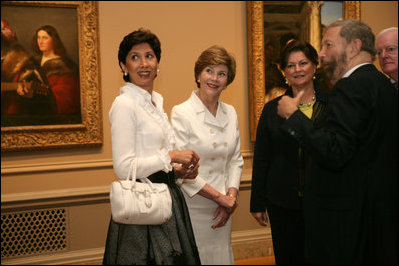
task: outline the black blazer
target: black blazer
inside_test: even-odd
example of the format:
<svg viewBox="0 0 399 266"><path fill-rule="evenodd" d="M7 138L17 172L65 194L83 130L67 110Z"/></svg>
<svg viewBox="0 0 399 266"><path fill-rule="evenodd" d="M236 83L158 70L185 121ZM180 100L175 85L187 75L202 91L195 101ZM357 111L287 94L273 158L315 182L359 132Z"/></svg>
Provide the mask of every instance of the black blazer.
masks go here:
<svg viewBox="0 0 399 266"><path fill-rule="evenodd" d="M312 161L309 177L306 182L304 208L305 212L306 242L306 256L311 264L398 264L398 115L398 92L391 84L388 79L371 64L358 67L348 78L343 78L336 83L330 95L328 106L325 112L327 116L322 128L316 128L297 110L283 125L284 130L311 155Z"/></svg>
<svg viewBox="0 0 399 266"><path fill-rule="evenodd" d="M300 172L299 147L296 141L280 129L280 125L286 120L277 115L277 105L282 96L280 96L265 104L257 128L257 133L254 151L251 192L250 209L251 212L264 212L266 209L266 198L276 205L286 208L295 210L299 209L299 201L298 196ZM316 102L313 107L312 119L316 125L323 120L322 115L322 110L326 106L328 93L320 88L315 84L315 88ZM293 96L291 87L284 95Z"/></svg>

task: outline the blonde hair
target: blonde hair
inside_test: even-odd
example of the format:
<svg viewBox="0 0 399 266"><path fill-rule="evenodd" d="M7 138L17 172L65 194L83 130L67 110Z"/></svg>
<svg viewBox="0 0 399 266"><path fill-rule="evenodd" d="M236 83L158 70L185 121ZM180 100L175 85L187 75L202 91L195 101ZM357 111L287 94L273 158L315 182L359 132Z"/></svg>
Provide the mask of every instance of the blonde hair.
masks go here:
<svg viewBox="0 0 399 266"><path fill-rule="evenodd" d="M197 79L201 73L207 66L214 65L226 65L228 69L227 78L227 85L233 82L236 72L236 62L233 56L229 53L228 53L226 49L218 45L214 45L203 51L197 60L194 67L195 81L198 88L200 88L200 84Z"/></svg>

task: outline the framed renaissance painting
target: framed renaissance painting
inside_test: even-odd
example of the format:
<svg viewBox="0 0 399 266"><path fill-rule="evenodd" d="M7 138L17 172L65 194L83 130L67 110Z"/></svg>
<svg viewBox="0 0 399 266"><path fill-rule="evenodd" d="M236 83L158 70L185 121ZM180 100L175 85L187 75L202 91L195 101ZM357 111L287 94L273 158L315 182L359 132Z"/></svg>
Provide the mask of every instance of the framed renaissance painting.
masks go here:
<svg viewBox="0 0 399 266"><path fill-rule="evenodd" d="M13 151L94 146L102 144L102 115L100 85L98 34L98 10L96 1L1 1L1 8L1 152Z"/></svg>

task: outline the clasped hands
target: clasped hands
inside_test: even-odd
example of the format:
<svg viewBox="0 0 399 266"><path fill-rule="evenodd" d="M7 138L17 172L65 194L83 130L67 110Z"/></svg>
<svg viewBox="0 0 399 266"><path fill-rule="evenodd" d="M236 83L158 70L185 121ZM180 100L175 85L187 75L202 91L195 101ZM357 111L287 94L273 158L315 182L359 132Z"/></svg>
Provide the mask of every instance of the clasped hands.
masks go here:
<svg viewBox="0 0 399 266"><path fill-rule="evenodd" d="M228 195L222 195L220 196L218 201L219 205L214 214L212 218L217 219L215 223L210 227L213 228L213 229L224 226L230 217L237 207L238 205L237 198L236 193L237 195L237 190L233 189L235 191L234 193L229 191Z"/></svg>
<svg viewBox="0 0 399 266"><path fill-rule="evenodd" d="M171 158L171 162L174 163L180 164L180 166L176 166L174 167L176 178L187 179L193 179L197 177L198 173L199 163L200 157L192 150L184 150L180 151L170 151L169 154Z"/></svg>

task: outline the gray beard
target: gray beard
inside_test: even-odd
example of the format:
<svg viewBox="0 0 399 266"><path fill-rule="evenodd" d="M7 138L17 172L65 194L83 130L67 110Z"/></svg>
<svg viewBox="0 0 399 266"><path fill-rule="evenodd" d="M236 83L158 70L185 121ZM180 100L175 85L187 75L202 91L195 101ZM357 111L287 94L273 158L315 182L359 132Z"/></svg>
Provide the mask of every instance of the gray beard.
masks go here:
<svg viewBox="0 0 399 266"><path fill-rule="evenodd" d="M329 63L327 68L325 68L325 73L327 77L333 85L341 78L345 71L347 67L347 58L345 53L343 53L339 55L338 59L334 58L333 58L332 62Z"/></svg>

